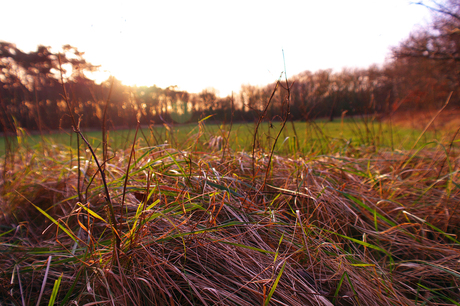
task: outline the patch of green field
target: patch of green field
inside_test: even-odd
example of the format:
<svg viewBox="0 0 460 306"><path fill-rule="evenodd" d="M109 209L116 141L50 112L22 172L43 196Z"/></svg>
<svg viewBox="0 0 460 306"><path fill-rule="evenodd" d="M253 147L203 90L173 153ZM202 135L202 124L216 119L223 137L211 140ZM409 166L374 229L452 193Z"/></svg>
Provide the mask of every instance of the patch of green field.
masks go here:
<svg viewBox="0 0 460 306"><path fill-rule="evenodd" d="M375 121L359 119L347 119L342 122L338 120L332 122L321 120L310 122L287 122L279 135L283 122L261 123L258 128L257 136L254 140L255 123L220 124L203 122L182 125L158 126L140 129L137 138L141 145L150 146L159 144L168 143L177 148L188 150L208 150L211 139L221 136L224 140L229 135L229 148L238 151L251 151L255 140L255 147L270 151L276 139L275 154L310 153L333 153L348 147L369 146L377 150L382 148L391 149L410 149L421 134L420 130L397 127ZM50 146L54 144L71 145L76 146L76 134L72 132L63 132L41 135L28 133L24 131L19 135L11 139L13 148L19 144L31 149L37 149L40 143ZM132 145L134 138L135 130L115 130L109 131L109 145L113 150L125 149ZM83 133L92 146L97 149L101 147L101 131L88 131ZM428 132L423 135L421 143L425 143L435 140L439 141L447 136L439 133ZM0 137L0 154L4 155L6 146L5 138ZM211 149L219 150L219 143ZM220 142L220 146L224 146L225 142Z"/></svg>

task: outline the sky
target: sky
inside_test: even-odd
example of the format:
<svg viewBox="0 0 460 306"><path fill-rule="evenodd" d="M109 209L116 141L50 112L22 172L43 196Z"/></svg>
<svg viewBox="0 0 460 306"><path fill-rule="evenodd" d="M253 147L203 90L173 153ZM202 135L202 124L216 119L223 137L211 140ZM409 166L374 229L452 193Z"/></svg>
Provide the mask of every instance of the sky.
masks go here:
<svg viewBox="0 0 460 306"><path fill-rule="evenodd" d="M266 0L202 1L198 0L174 1L134 1L104 0L12 1L0 0L0 6L3 12L0 21L0 40L12 43L25 52L35 51L38 45L50 46L54 52L60 52L63 45L69 44L86 53L83 58L95 65L101 65L100 72L94 76L98 82L112 75L127 85L168 87L176 84L179 89L197 93L212 87L223 97L239 91L242 84L263 85L275 82L285 69L288 77L307 70L314 72L320 69L365 68L372 64L382 64L389 57L389 47L396 46L413 31L429 22L430 16L426 8L404 0L328 0L272 1Z"/></svg>

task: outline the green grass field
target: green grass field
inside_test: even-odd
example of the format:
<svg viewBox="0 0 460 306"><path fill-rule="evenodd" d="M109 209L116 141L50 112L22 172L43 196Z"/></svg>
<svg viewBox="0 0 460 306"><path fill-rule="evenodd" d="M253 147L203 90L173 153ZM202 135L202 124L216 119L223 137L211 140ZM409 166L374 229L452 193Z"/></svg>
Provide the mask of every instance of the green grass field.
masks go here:
<svg viewBox="0 0 460 306"><path fill-rule="evenodd" d="M342 149L346 146L371 146L377 149L410 149L420 135L422 131L414 129L402 128L373 121L346 119L343 123L339 120L331 122L323 120L312 122L287 122L277 141L275 153L284 155L296 152L304 154L317 152L326 153L335 152ZM249 152L253 148L255 123L234 123L231 130L229 124L223 125L203 122L202 124L195 123L191 124L166 126L156 126L152 128L142 128L137 137L143 146L147 146L168 143L174 147L182 149L209 150L208 144L213 137L221 136L226 137L230 131L229 145L232 150ZM13 145L17 146L18 142L27 147L33 149L40 145L44 139L47 145L58 144L66 146L71 144L74 148L76 144L76 134L70 132L63 132L47 134L43 136L37 134L31 135L25 131L20 136L13 139ZM275 122L271 124L264 122L259 127L256 139L256 147L270 150L283 123ZM113 150L125 149L131 146L134 140L135 130L114 130L109 132L109 145ZM87 139L93 147L97 148L101 147L101 132L97 131L83 132ZM446 138L446 134L429 131L423 135L422 144L431 141L441 141ZM3 136L0 140L0 155L5 154L5 140Z"/></svg>

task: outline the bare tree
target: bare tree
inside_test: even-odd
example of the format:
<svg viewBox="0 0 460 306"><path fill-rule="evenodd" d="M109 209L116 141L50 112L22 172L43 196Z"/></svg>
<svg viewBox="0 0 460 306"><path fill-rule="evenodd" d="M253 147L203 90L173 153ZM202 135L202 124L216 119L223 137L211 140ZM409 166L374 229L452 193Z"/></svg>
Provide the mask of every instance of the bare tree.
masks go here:
<svg viewBox="0 0 460 306"><path fill-rule="evenodd" d="M432 0L428 3L424 2L415 3L427 8L431 11L433 20L429 26L413 33L399 46L392 49L394 58L423 58L438 61L445 64L445 68L452 71L453 68L457 75L460 71L460 0L448 0L441 2Z"/></svg>

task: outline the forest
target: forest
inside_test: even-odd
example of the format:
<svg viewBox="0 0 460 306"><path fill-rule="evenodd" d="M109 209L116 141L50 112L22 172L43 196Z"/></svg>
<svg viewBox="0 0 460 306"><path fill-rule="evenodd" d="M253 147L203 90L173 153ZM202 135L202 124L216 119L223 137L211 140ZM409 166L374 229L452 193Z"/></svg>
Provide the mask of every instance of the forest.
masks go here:
<svg viewBox="0 0 460 306"><path fill-rule="evenodd" d="M63 81L70 97L72 112L81 117L81 128L99 128L105 115L110 128L130 127L140 115L141 125L195 122L200 119L212 115L212 120L219 122L229 121L232 114L235 121L246 122L256 120L262 112L276 85L276 81L265 86L242 85L239 93L225 97L218 97L211 88L196 94L178 90L176 86L161 88L154 85L137 87L124 86L116 77L97 84L87 77L88 72L96 71L99 67L84 60L84 52L66 44L60 53L53 53L50 47L38 46L36 51L25 53L11 43L0 41L0 129L4 132L14 132L17 126L30 130L47 131L70 128L71 124L67 107L63 99ZM332 119L343 114L349 115L372 114L382 118L398 110L423 110L439 108L451 91L450 107L460 106L460 97L457 91L460 79L460 18L458 5L453 0L430 8L433 14L433 19L430 25L415 31L401 43L391 49L391 55L383 65L373 65L365 69L346 68L338 72L327 69L313 72L305 71L289 78L290 102L290 120L309 120L320 117ZM281 85L275 93L267 113L272 120L281 120L275 115L286 93L286 85Z"/></svg>

